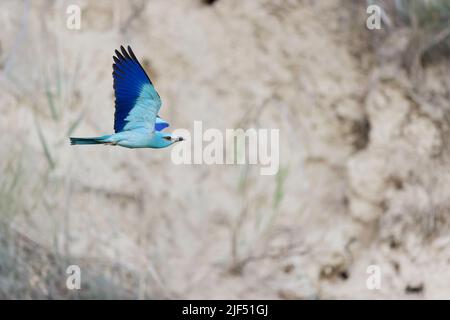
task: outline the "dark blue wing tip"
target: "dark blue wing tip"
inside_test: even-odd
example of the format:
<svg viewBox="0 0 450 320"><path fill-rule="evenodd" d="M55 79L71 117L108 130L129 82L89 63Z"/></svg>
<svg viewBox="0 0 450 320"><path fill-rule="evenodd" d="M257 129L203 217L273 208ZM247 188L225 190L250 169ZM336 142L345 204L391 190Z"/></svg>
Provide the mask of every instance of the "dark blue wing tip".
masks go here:
<svg viewBox="0 0 450 320"><path fill-rule="evenodd" d="M161 131L169 126L169 124L165 123L155 123L155 130L157 131Z"/></svg>
<svg viewBox="0 0 450 320"><path fill-rule="evenodd" d="M120 51L116 49L115 52L115 56L113 56L114 63L113 66L113 74L114 78L117 77L123 77L129 69L137 65L143 72L151 85L153 85L151 80L140 63L132 49L128 44L127 51L122 44L120 47Z"/></svg>

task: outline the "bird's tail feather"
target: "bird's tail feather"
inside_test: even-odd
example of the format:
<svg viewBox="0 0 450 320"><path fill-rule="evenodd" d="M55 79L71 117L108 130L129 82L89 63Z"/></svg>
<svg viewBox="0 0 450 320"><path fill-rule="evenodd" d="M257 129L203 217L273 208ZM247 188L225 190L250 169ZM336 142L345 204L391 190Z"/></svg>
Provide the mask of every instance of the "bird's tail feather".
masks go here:
<svg viewBox="0 0 450 320"><path fill-rule="evenodd" d="M87 145L100 144L104 144L108 142L104 140L109 136L104 136L100 137L84 138L70 137L70 141L71 145Z"/></svg>

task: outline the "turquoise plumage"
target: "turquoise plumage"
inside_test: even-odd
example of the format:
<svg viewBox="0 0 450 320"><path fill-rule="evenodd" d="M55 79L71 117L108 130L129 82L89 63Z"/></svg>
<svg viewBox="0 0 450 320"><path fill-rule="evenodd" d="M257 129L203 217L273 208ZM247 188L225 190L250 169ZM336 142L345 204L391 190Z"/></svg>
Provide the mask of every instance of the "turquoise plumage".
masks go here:
<svg viewBox="0 0 450 320"><path fill-rule="evenodd" d="M113 74L115 99L114 134L95 137L83 138L71 137L70 141L72 145L85 145L100 144L117 145L129 148L164 148L169 146L176 142L184 139L161 131L170 125L158 116L161 105L161 100L150 79L134 54L130 46L126 50L122 45L120 53L117 49L115 52L113 68Z"/></svg>

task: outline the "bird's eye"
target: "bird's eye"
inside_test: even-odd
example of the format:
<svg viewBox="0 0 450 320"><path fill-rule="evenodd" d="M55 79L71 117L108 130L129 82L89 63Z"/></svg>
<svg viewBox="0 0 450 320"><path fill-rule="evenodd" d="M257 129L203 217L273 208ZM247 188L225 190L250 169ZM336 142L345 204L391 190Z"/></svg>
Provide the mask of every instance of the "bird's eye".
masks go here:
<svg viewBox="0 0 450 320"><path fill-rule="evenodd" d="M163 137L163 138L169 141L171 141L171 137L170 136L167 136Z"/></svg>

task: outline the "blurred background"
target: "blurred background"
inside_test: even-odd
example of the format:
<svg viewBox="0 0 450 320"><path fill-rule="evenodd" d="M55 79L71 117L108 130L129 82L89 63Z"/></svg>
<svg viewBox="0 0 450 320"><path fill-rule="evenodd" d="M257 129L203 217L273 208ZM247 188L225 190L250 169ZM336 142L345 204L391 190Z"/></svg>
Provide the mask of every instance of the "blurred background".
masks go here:
<svg viewBox="0 0 450 320"><path fill-rule="evenodd" d="M0 160L0 298L47 299L155 299L178 298L215 299L341 299L450 298L450 125L450 0L343 1L335 0L209 0L58 1L4 0L0 1L0 133L2 144ZM67 136L92 136L111 132L113 125L112 54L122 44L131 46L152 79L164 103L160 115L171 123L171 128L193 128L193 122L201 120L204 128L280 128L280 170L276 176L260 176L258 166L173 165L170 159L170 150L132 150L108 147L70 147ZM366 29L367 6L375 4L381 6L382 30ZM66 289L67 267L74 264L81 267L81 290ZM81 29L67 29L67 6L74 4L81 8ZM381 289L372 291L367 287L368 267L374 265L381 269Z"/></svg>

